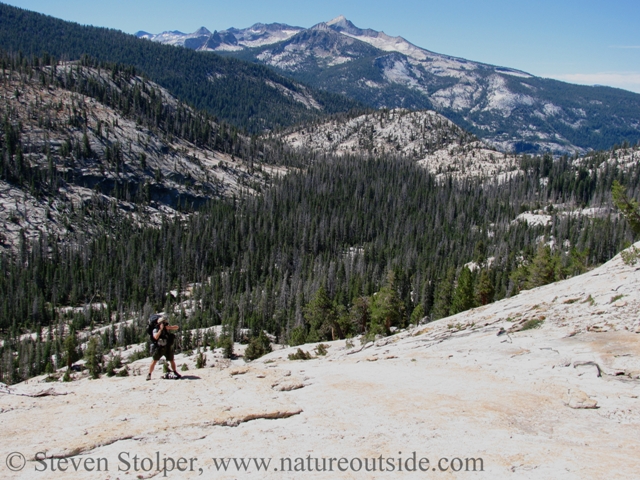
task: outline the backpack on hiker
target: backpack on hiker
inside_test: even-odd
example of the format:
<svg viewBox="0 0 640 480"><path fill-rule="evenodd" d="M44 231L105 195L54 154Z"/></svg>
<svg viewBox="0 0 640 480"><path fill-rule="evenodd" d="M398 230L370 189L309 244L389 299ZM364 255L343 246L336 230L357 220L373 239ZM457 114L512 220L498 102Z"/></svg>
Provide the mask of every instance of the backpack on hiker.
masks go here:
<svg viewBox="0 0 640 480"><path fill-rule="evenodd" d="M158 328L158 320L163 317L162 316L162 315L157 314L153 314L149 317L147 329L147 333L150 337L150 342L151 344L155 344L157 343L153 336L153 334L154 330Z"/></svg>
<svg viewBox="0 0 640 480"><path fill-rule="evenodd" d="M165 329L160 337L156 340L154 337L154 330L159 329L159 321L163 319L163 315L157 314L152 314L149 318L147 332L149 334L150 340L151 350L152 352L159 347L163 347L167 346L169 347L173 346L175 339L175 334L169 332Z"/></svg>

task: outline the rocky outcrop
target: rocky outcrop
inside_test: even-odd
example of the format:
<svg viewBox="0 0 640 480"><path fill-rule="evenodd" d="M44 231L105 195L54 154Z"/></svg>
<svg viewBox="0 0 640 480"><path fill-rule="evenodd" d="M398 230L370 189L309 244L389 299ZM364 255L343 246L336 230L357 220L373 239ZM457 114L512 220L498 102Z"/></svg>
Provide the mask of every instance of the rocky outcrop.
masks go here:
<svg viewBox="0 0 640 480"><path fill-rule="evenodd" d="M5 129L14 129L13 163L22 165L21 175L4 172L0 183L0 248L15 248L21 240L33 240L42 235L64 238L74 231L95 232L93 216L109 214L111 209L123 216L132 216L147 225L159 225L163 218L178 216L182 205L200 206L212 199L252 192L266 183L273 174L284 174L286 169L275 166L262 166L260 160L243 161L238 154L227 153L184 135L175 135L135 116L134 107L127 102L132 91L138 92L137 101L153 99L158 110L168 116L178 111L184 122L198 120L215 135L221 126L201 113L183 104L158 85L135 75L119 75L108 70L82 66L77 63L62 63L54 67L38 67L29 75L2 70L0 86L0 96L6 104ZM36 180L30 182L19 178L28 171ZM120 97L124 106L108 101L109 96ZM94 86L77 92L76 84ZM244 137L237 135L237 146L245 141ZM58 79L47 85L44 77Z"/></svg>

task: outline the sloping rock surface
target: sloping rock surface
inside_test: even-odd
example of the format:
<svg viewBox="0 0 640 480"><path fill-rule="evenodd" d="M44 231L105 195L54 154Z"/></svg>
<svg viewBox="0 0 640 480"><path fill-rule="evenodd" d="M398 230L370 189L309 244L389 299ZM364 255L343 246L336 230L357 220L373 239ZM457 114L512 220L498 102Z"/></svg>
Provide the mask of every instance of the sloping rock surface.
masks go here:
<svg viewBox="0 0 640 480"><path fill-rule="evenodd" d="M164 478L163 459L185 457L185 471L166 471L169 478L423 478L430 474L445 478L635 479L640 468L640 316L640 265L624 265L619 255L605 265L579 277L521 293L515 297L365 344L328 343L328 355L305 361L290 361L287 356L298 348L278 349L241 369L242 361L196 370L180 381L161 380L157 370L153 381L144 381L147 360L139 361L132 377L45 384L33 381L0 391L0 475L4 478ZM23 471L10 472L4 461L11 452L21 452L27 460ZM429 472L411 472L413 456L429 459ZM239 459L266 459L268 470L249 460L246 473ZM92 461L108 460L108 470L97 475ZM334 458L333 471L317 471L323 460ZM337 461L342 458L359 471L339 471ZM466 471L467 459L476 459L476 472ZM35 461L38 451L53 459ZM365 459L378 470L365 472ZM20 396L15 393L35 394L47 391L45 396ZM233 458L224 470L220 458ZM313 354L314 344L299 347ZM51 471L61 463L68 471ZM138 471L134 470L134 455L138 456Z"/></svg>

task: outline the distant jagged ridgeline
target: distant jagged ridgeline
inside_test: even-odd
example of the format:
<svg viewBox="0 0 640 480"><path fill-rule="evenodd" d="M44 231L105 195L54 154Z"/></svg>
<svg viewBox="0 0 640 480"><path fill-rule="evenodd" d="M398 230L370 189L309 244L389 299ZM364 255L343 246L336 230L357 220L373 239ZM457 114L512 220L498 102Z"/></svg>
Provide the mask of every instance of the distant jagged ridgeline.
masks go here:
<svg viewBox="0 0 640 480"><path fill-rule="evenodd" d="M636 144L640 139L640 95L616 88L583 86L537 77L516 69L495 66L433 52L415 45L400 37L393 37L371 29L361 29L341 16L306 29L280 24L257 24L245 29L230 29L203 36L201 31L190 34L167 32L156 35L140 32L141 36L157 42L215 52L266 65L299 81L330 92L339 93L374 108L405 108L415 110L433 109L504 152L572 154L608 148L625 143Z"/></svg>

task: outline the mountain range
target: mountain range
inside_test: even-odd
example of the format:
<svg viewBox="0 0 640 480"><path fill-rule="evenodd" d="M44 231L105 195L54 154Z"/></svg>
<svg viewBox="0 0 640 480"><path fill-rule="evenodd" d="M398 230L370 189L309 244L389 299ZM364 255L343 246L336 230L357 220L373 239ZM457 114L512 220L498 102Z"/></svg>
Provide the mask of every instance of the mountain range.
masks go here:
<svg viewBox="0 0 640 480"><path fill-rule="evenodd" d="M320 89L341 94L375 108L433 109L501 150L520 152L551 151L558 153L583 153L590 149L605 149L622 142L636 143L640 138L640 95L615 88L581 86L538 77L519 70L495 66L432 52L413 44L401 37L393 37L374 30L359 28L342 16L306 29L282 24L256 24L248 28L210 32L204 27L189 35L174 31L154 35L143 31L136 34L140 38L201 51L212 51L272 67L282 74Z"/></svg>

